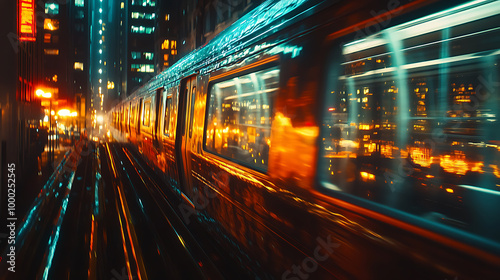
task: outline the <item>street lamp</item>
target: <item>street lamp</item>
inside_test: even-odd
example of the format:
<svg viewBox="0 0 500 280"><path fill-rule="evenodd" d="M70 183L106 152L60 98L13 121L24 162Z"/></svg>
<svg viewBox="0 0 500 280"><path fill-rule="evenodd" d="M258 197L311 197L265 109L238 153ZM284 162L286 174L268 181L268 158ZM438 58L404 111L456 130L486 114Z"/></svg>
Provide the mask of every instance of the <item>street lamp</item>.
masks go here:
<svg viewBox="0 0 500 280"><path fill-rule="evenodd" d="M49 99L50 104L49 107L49 129L48 138L49 150L48 159L49 163L52 163L53 157L53 150L51 138L52 124L51 119L52 121L52 94L49 92L45 92L41 89L37 89L35 93L37 97L45 99Z"/></svg>

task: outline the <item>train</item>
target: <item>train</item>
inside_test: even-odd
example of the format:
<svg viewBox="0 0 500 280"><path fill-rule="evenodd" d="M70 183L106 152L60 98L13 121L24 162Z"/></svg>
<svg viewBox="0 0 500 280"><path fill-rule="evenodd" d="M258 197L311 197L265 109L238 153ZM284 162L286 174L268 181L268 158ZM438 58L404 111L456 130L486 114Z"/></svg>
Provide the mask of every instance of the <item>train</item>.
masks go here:
<svg viewBox="0 0 500 280"><path fill-rule="evenodd" d="M165 188L181 202L177 211L186 224L197 222L212 240L254 279L497 279L500 272L500 93L500 1L484 0L469 1L401 0L376 1L268 0L246 14L204 46L191 52L108 111L114 134L133 144L163 179Z"/></svg>

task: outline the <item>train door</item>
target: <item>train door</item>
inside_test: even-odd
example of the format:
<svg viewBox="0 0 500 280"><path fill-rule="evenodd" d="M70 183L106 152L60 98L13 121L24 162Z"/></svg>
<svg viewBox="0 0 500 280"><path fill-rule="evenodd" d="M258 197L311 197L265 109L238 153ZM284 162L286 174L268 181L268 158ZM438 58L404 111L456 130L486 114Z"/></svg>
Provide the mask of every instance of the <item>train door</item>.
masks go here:
<svg viewBox="0 0 500 280"><path fill-rule="evenodd" d="M177 164L181 189L185 193L191 185L190 179L191 169L190 142L192 134L190 134L192 123L194 104L196 93L196 76L191 76L181 81L181 90L179 96L179 111L175 143Z"/></svg>

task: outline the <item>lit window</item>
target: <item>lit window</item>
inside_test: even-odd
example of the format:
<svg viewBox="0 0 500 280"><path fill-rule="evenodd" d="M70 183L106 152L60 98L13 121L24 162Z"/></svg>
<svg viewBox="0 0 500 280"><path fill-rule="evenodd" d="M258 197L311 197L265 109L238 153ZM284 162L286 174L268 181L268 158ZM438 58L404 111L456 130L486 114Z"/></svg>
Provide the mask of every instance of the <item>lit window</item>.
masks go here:
<svg viewBox="0 0 500 280"><path fill-rule="evenodd" d="M131 32L134 33L148 34L152 34L154 31L154 27L136 26L131 26Z"/></svg>
<svg viewBox="0 0 500 280"><path fill-rule="evenodd" d="M132 12L131 14L131 18L136 19L147 19L151 20L155 18L155 13L148 13Z"/></svg>
<svg viewBox="0 0 500 280"><path fill-rule="evenodd" d="M144 58L148 60L153 60L153 58L154 54L150 52L143 52Z"/></svg>
<svg viewBox="0 0 500 280"><path fill-rule="evenodd" d="M143 72L150 73L154 72L154 65L148 64L131 64L131 71L134 72Z"/></svg>
<svg viewBox="0 0 500 280"><path fill-rule="evenodd" d="M84 69L84 64L81 62L75 62L74 65L74 69L77 70L83 71Z"/></svg>
<svg viewBox="0 0 500 280"><path fill-rule="evenodd" d="M167 38L162 44L161 48L164 49L169 49L169 41Z"/></svg>
<svg viewBox="0 0 500 280"><path fill-rule="evenodd" d="M98 70L99 74L102 74L102 69L100 69Z"/></svg>
<svg viewBox="0 0 500 280"><path fill-rule="evenodd" d="M168 15L167 13L165 16L165 21L169 21L170 17L169 13Z"/></svg>
<svg viewBox="0 0 500 280"><path fill-rule="evenodd" d="M59 4L55 3L45 3L45 12L46 14L55 15L59 14Z"/></svg>
<svg viewBox="0 0 500 280"><path fill-rule="evenodd" d="M59 50L57 49L44 49L44 54L47 55L59 55Z"/></svg>
<svg viewBox="0 0 500 280"><path fill-rule="evenodd" d="M108 81L107 84L107 88L110 89L114 89L114 82L110 81Z"/></svg>
<svg viewBox="0 0 500 280"><path fill-rule="evenodd" d="M52 30L50 31L58 30L59 28L59 21L54 19L46 18L44 20L44 29L47 30Z"/></svg>
<svg viewBox="0 0 500 280"><path fill-rule="evenodd" d="M51 43L51 34L49 33L45 33L44 36L44 43Z"/></svg>
<svg viewBox="0 0 500 280"><path fill-rule="evenodd" d="M171 55L177 55L177 50L171 50Z"/></svg>
<svg viewBox="0 0 500 280"><path fill-rule="evenodd" d="M170 97L168 97L166 101L164 119L164 133L165 135L170 136L170 127L171 127L170 123L173 122L173 118L171 119L172 102L172 98Z"/></svg>
<svg viewBox="0 0 500 280"><path fill-rule="evenodd" d="M124 9L124 2L121 2L121 9Z"/></svg>
<svg viewBox="0 0 500 280"><path fill-rule="evenodd" d="M83 0L75 0L75 6L80 7L84 7L85 3L85 1Z"/></svg>
<svg viewBox="0 0 500 280"><path fill-rule="evenodd" d="M169 55L168 54L164 54L164 61L168 61Z"/></svg>
<svg viewBox="0 0 500 280"><path fill-rule="evenodd" d="M242 164L261 170L267 170L271 137L271 125L274 95L278 92L280 69L272 68L223 81L213 84L209 92L209 98L205 146L207 150Z"/></svg>
<svg viewBox="0 0 500 280"><path fill-rule="evenodd" d="M133 51L131 53L131 58L134 59L140 59L141 57L141 52L137 52Z"/></svg>
<svg viewBox="0 0 500 280"><path fill-rule="evenodd" d="M149 101L145 101L143 110L144 108L143 121L143 125L148 127L150 124L150 118L151 102Z"/></svg>
<svg viewBox="0 0 500 280"><path fill-rule="evenodd" d="M143 7L147 6L154 7L156 5L155 1L149 0L132 0L132 5L141 6L145 6Z"/></svg>

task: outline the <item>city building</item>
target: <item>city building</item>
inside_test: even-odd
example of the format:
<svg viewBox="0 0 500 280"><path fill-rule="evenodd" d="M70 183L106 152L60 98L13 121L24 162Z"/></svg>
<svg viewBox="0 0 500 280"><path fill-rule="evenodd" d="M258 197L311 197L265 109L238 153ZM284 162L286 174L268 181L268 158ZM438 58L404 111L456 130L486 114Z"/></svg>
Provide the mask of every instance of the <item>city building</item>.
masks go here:
<svg viewBox="0 0 500 280"><path fill-rule="evenodd" d="M76 126L79 131L87 126L85 121L87 104L89 88L90 56L90 51L89 44L90 40L89 33L89 5L88 1L82 0L69 1L69 26L72 29L69 34L70 41L68 42L70 51L69 54L68 89L70 97L74 97L74 107L78 115L76 122Z"/></svg>
<svg viewBox="0 0 500 280"><path fill-rule="evenodd" d="M188 0L181 2L180 13L179 41L178 48L180 57L204 45L246 13L261 4L264 0Z"/></svg>
<svg viewBox="0 0 500 280"><path fill-rule="evenodd" d="M179 9L180 5L179 1L160 1L157 10L155 40L155 75L160 73L175 63L179 57L177 49L178 39L179 13Z"/></svg>
<svg viewBox="0 0 500 280"><path fill-rule="evenodd" d="M40 50L40 43L37 39L37 22L35 16L37 12L34 0L6 1L2 7L6 15L2 20L0 27L0 36L4 39L0 40L0 59L3 67L0 67L0 180L2 187L7 183L8 173L15 173L15 182L18 187L18 194L23 192L22 184L25 180L27 175L36 168L37 158L43 146L37 130L41 116L40 99L35 96L35 89L39 79L41 63L39 54ZM5 219L7 204L7 185L0 194L1 208L0 218ZM5 230L4 226L0 230Z"/></svg>
<svg viewBox="0 0 500 280"><path fill-rule="evenodd" d="M52 105L54 109L61 108L68 108L77 111L77 116L69 128L79 130L85 127L86 104L89 78L89 33L88 16L89 6L85 0L74 0L65 2L53 0L37 2L41 7L43 16L39 17L41 24L43 18L43 26L39 27L38 41L42 42L41 62L42 60L41 78L37 87L52 94ZM49 101L45 100L42 105L46 106Z"/></svg>

